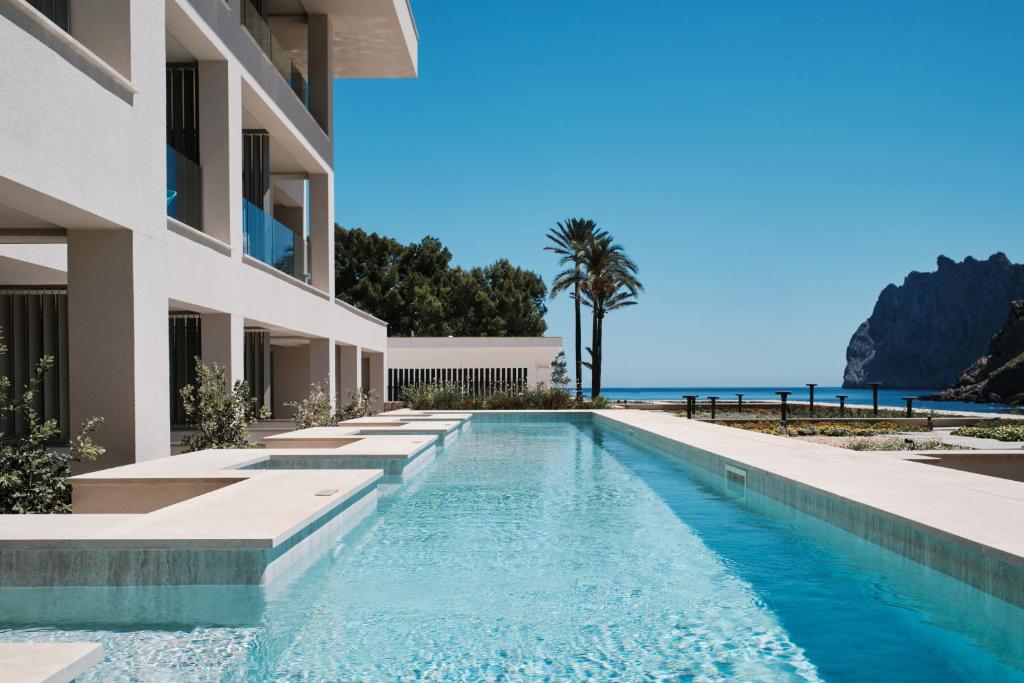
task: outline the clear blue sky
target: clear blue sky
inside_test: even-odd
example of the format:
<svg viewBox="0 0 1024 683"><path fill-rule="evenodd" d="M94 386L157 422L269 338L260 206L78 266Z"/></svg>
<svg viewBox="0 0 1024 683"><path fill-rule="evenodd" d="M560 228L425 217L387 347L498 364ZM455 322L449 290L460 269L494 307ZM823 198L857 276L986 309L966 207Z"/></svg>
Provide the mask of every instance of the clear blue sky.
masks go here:
<svg viewBox="0 0 1024 683"><path fill-rule="evenodd" d="M557 265L543 250L545 231L561 218L584 215L615 234L639 263L647 292L634 309L606 319L606 386L839 384L848 337L870 312L879 290L913 270L933 270L937 255L986 257L999 249L1019 263L1024 257L1024 10L1022 2L708 0L618 1L598 0L411 0L420 31L420 78L407 81L336 82L337 222L413 241L428 233L442 238L462 266L483 265L503 256L550 279ZM563 335L571 357L572 311L568 298L550 303L549 334Z"/></svg>

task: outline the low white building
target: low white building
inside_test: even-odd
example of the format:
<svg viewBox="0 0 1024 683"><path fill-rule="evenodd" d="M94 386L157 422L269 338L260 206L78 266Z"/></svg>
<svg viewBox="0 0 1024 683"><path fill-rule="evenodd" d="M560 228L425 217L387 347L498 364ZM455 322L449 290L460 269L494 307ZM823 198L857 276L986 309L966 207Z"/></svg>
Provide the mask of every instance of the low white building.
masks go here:
<svg viewBox="0 0 1024 683"><path fill-rule="evenodd" d="M486 393L495 388L512 389L549 382L552 374L552 363L562 350L564 340L560 337L389 337L388 342L388 385L387 400L396 401L400 399L402 389L406 386L424 383L453 383L462 385L475 392Z"/></svg>

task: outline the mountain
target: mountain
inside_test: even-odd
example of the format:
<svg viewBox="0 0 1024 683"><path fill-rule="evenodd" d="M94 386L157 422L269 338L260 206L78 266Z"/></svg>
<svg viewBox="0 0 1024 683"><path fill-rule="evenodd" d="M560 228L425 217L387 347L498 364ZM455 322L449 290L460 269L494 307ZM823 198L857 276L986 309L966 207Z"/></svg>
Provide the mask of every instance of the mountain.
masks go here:
<svg viewBox="0 0 1024 683"><path fill-rule="evenodd" d="M1024 299L1012 303L1009 314L1003 325L991 340L984 355L963 372L953 387L930 398L938 400L950 400L976 402L992 402L1012 404L1024 404Z"/></svg>
<svg viewBox="0 0 1024 683"><path fill-rule="evenodd" d="M854 333L847 349L847 364L844 374L843 387L864 387L870 382L880 382L889 387L913 388L950 387L957 381L961 373L985 353L988 343L1000 328L1013 301L1024 298L1024 265L1014 264L1000 251L982 262L969 256L959 263L945 256L938 256L936 272L911 272L900 286L889 284L880 294L871 315Z"/></svg>

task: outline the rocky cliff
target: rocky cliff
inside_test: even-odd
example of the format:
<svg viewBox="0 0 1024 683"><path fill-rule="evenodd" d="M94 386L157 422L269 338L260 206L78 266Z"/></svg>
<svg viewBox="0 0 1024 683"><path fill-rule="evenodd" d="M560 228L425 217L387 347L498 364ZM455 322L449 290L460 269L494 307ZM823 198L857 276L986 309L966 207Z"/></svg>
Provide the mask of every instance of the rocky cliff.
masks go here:
<svg viewBox="0 0 1024 683"><path fill-rule="evenodd" d="M1004 324L991 340L985 354L963 372L953 387L930 398L941 400L951 400L977 402L992 402L1012 404L1024 404L1024 299L1013 303Z"/></svg>
<svg viewBox="0 0 1024 683"><path fill-rule="evenodd" d="M1013 301L1024 298L1024 265L1013 264L1003 253L996 253L983 262L970 257L959 263L944 256L938 258L936 271L927 273L911 272L900 286L890 284L881 292L871 315L854 333L847 350L847 365L844 374L844 387L864 387L868 382L878 381L889 387L914 388L949 387L957 382L961 373L984 354L990 340L1000 328Z"/></svg>

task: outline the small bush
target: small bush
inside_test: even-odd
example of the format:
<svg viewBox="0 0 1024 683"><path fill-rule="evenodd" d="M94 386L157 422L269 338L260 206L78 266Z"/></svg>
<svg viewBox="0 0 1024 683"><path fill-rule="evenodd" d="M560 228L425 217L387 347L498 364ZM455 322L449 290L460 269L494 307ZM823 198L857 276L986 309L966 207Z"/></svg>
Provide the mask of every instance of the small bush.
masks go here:
<svg viewBox="0 0 1024 683"><path fill-rule="evenodd" d="M196 385L187 385L180 390L188 425L197 430L185 436L182 442L183 453L212 448L251 448L247 427L257 416L257 402L252 396L247 382L239 379L229 390L224 368L217 363L207 366L197 357L196 362Z"/></svg>
<svg viewBox="0 0 1024 683"><path fill-rule="evenodd" d="M572 408L574 401L564 387L556 386L549 386L539 383L534 389L527 388L522 392L523 407L528 409L561 410Z"/></svg>
<svg viewBox="0 0 1024 683"><path fill-rule="evenodd" d="M379 413L376 405L380 398L378 394L371 389L364 389L359 392L349 392L349 403L344 407L339 409L336 418L339 421L359 418L373 416Z"/></svg>
<svg viewBox="0 0 1024 683"><path fill-rule="evenodd" d="M993 439L1001 441L1024 441L1024 423L1017 422L1009 423L997 421L988 421L971 426L966 426L958 428L952 432L953 435L969 437Z"/></svg>
<svg viewBox="0 0 1024 683"><path fill-rule="evenodd" d="M862 439L857 439L847 443L844 447L856 451L919 451L942 450L950 448L937 440L914 441L894 437L880 440Z"/></svg>
<svg viewBox="0 0 1024 683"><path fill-rule="evenodd" d="M19 400L12 397L12 383L9 377L0 377L0 417L5 421L15 420L19 415L25 420L25 431L14 436L0 435L0 514L46 514L71 512L71 488L67 480L71 473L72 463L95 459L106 451L91 440L91 435L104 419L95 416L83 422L79 433L73 437L68 448L57 448L52 445L61 432L55 419L42 420L31 406L37 390L45 375L53 366L53 357L45 356L40 359ZM0 340L0 355L6 354L8 348Z"/></svg>
<svg viewBox="0 0 1024 683"><path fill-rule="evenodd" d="M515 410L530 409L561 410L575 407L572 398L563 387L549 386L539 383L533 388L527 387L520 391L504 389L495 391L484 397L473 395L468 389L456 384L441 383L406 386L400 398L411 408L417 410Z"/></svg>
<svg viewBox="0 0 1024 683"><path fill-rule="evenodd" d="M612 405L611 401L603 396L599 395L589 400L582 401L577 407L583 409L609 409Z"/></svg>
<svg viewBox="0 0 1024 683"><path fill-rule="evenodd" d="M297 430L314 427L331 426L337 422L330 398L320 382L315 382L310 385L310 391L307 397L297 402L288 402L283 405L295 408L295 412L291 418Z"/></svg>

